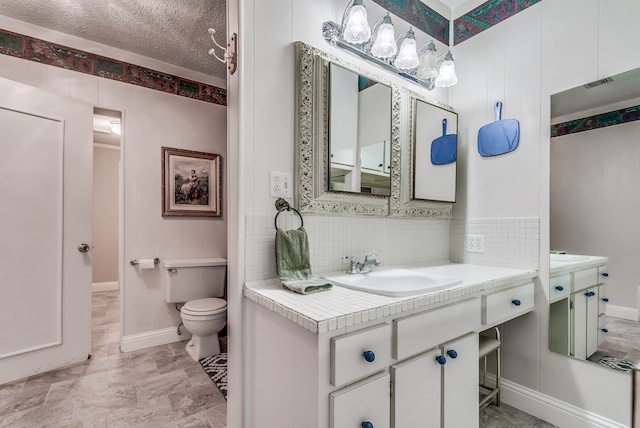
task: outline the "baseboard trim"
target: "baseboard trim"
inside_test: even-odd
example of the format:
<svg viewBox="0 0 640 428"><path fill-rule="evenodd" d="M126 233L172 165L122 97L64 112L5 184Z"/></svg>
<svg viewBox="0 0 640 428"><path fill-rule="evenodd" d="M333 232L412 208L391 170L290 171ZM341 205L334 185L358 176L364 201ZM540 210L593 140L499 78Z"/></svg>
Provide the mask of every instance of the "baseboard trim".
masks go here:
<svg viewBox="0 0 640 428"><path fill-rule="evenodd" d="M611 420L538 392L525 387L505 379L501 379L501 400L510 405L559 427L604 428L628 428L628 426Z"/></svg>
<svg viewBox="0 0 640 428"><path fill-rule="evenodd" d="M115 291L119 289L119 282L117 281L113 281L111 282L107 282L93 283L92 286L92 292L94 292Z"/></svg>
<svg viewBox="0 0 640 428"><path fill-rule="evenodd" d="M191 334L182 327L182 335L177 335L177 327L168 328L136 334L123 336L121 348L123 352L129 352L147 348L186 340L190 338Z"/></svg>
<svg viewBox="0 0 640 428"><path fill-rule="evenodd" d="M606 309L606 315L618 318L635 321L639 321L638 314L638 310L634 308L613 305L607 304Z"/></svg>

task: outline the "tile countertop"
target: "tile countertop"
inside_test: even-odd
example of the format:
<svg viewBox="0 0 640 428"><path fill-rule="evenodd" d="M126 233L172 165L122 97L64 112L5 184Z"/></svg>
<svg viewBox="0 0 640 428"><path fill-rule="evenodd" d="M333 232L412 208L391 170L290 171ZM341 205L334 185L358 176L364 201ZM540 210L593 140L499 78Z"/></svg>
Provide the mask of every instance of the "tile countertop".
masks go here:
<svg viewBox="0 0 640 428"><path fill-rule="evenodd" d="M498 289L522 281L537 277L537 271L456 263L444 263L426 267L402 267L447 276L462 278L462 283L440 291L404 297L390 297L357 291L334 285L331 290L307 295L298 294L284 289L279 279L264 280L245 283L244 296L306 329L315 333L322 333L367 322L373 320L444 302L457 300L489 290Z"/></svg>
<svg viewBox="0 0 640 428"><path fill-rule="evenodd" d="M550 275L558 275L568 273L574 271L585 269L605 264L609 261L608 257L594 256L587 256L587 259L576 261L571 262L555 261L550 261Z"/></svg>

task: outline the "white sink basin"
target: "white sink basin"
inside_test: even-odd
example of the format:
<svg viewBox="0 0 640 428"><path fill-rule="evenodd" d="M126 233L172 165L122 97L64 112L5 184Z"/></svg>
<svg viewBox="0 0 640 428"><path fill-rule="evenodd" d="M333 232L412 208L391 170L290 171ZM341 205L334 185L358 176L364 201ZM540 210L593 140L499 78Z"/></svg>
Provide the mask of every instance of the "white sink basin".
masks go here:
<svg viewBox="0 0 640 428"><path fill-rule="evenodd" d="M381 270L363 274L350 274L342 273L325 275L324 278L337 285L352 289L388 296L399 297L421 294L436 291L462 283L462 279L404 269L390 269L386 270Z"/></svg>
<svg viewBox="0 0 640 428"><path fill-rule="evenodd" d="M561 254L550 254L550 261L555 262L573 262L585 260L589 257L584 255Z"/></svg>

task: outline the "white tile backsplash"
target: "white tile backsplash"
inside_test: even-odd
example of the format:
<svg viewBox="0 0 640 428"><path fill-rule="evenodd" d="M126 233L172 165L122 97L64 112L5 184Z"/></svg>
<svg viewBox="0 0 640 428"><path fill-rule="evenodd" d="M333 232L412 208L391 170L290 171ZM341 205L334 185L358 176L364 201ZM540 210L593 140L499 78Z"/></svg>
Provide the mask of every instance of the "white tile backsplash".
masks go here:
<svg viewBox="0 0 640 428"><path fill-rule="evenodd" d="M454 262L487 265L499 267L506 267L539 270L540 225L539 218L534 218L510 218L458 219L451 220L450 260ZM477 235L484 235L484 253L467 253L466 248L466 238L468 234Z"/></svg>
<svg viewBox="0 0 640 428"><path fill-rule="evenodd" d="M429 263L449 260L449 220L415 219L401 219L347 216L332 216L304 214L304 226L309 238L311 263L314 275L322 273L345 270L347 263L342 261L342 256L353 256L360 260L367 254L376 253L383 266L392 266ZM245 281L251 281L276 278L275 261L275 235L274 216L266 214L254 214L246 216L246 236ZM283 212L278 218L278 227L285 229L298 228L301 222L294 212Z"/></svg>
<svg viewBox="0 0 640 428"><path fill-rule="evenodd" d="M539 266L539 218L476 219L456 220L378 218L372 217L320 215L304 214L304 226L309 238L311 263L314 275L346 269L346 262L341 261L343 256L353 256L360 260L367 254L376 253L383 266L391 266L425 264L450 260L454 262L537 270ZM247 215L246 229L245 282L276 278L275 259L275 235L274 216L266 214ZM485 254L466 253L466 234L485 235ZM300 227L300 220L293 211L281 213L278 219L278 227L285 229Z"/></svg>

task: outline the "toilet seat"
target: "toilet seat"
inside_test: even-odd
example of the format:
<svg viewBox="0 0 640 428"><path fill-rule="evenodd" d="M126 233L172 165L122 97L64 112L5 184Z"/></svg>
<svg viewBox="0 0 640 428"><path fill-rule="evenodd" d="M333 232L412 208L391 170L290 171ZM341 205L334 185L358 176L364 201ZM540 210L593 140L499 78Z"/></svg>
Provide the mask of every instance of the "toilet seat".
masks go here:
<svg viewBox="0 0 640 428"><path fill-rule="evenodd" d="M181 313L185 315L196 316L210 316L226 312L227 307L227 303L224 299L216 298L206 298L204 299L198 299L187 302L181 309Z"/></svg>

